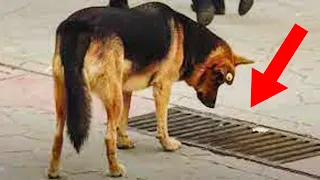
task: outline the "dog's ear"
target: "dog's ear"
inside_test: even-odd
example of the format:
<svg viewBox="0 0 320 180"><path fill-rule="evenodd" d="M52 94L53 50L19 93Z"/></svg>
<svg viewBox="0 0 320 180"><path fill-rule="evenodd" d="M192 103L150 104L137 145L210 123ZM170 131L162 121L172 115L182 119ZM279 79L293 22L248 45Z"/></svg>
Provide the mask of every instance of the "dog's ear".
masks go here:
<svg viewBox="0 0 320 180"><path fill-rule="evenodd" d="M235 58L234 63L235 61L235 66L241 65L252 64L255 62L252 60L250 60L241 56L234 55L234 60Z"/></svg>

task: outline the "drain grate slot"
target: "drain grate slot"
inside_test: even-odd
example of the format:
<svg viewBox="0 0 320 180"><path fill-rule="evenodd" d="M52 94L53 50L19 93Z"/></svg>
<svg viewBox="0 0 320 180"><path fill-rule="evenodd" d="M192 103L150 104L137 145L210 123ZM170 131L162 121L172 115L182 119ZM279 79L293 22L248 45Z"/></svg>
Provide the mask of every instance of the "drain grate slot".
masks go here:
<svg viewBox="0 0 320 180"><path fill-rule="evenodd" d="M247 127L245 128L247 129L241 129L240 131L236 131L231 133L226 134L222 136L214 137L210 137L206 138L208 142L210 140L213 145L218 143L219 142L223 141L222 140L226 142L231 141L233 141L231 140L237 137L243 137L249 134L252 134L252 132L251 128Z"/></svg>
<svg viewBox="0 0 320 180"><path fill-rule="evenodd" d="M206 136L202 136L200 140L199 138L199 143L206 142L210 141L212 143L217 141L218 138L219 140L219 142L224 142L222 141L227 140L228 136L229 135L233 133L240 132L238 131L243 131L247 130L247 128L239 125L235 125L237 126L232 126L231 128L219 129L221 130L212 132Z"/></svg>
<svg viewBox="0 0 320 180"><path fill-rule="evenodd" d="M169 124L169 134L174 136L185 133L190 131L190 129L197 128L195 129L200 129L204 126L208 124L207 120L209 119L201 117L198 121L195 121L191 123L184 123L179 125L181 126L172 126L172 124ZM211 121L214 122L218 122L216 121Z"/></svg>
<svg viewBox="0 0 320 180"><path fill-rule="evenodd" d="M256 155L261 157L270 156L274 154L281 153L279 152L285 151L285 149L289 147L289 148L294 146L297 145L304 144L301 142L299 142L295 140L288 140L288 141L273 145L271 145L267 147L261 147L260 150L255 150L255 153Z"/></svg>
<svg viewBox="0 0 320 180"><path fill-rule="evenodd" d="M213 114L205 113L181 107L173 107L168 110L168 126L169 134L180 140L186 144L202 147L215 152L242 158L269 165L274 166L281 164L295 161L320 155L320 140L289 132L263 126L264 131L258 131L254 128L260 127L259 125L241 120L230 118L223 118ZM145 115L134 117L129 120L129 126L139 129L151 132L156 132L156 117L155 113L151 113Z"/></svg>
<svg viewBox="0 0 320 180"><path fill-rule="evenodd" d="M257 156L267 158L274 161L281 160L288 156L296 155L296 153L301 154L302 154L314 151L314 150L318 150L320 147L319 145L318 147L311 144L300 144L296 143L295 145L279 149L273 151L269 151L268 153L257 154Z"/></svg>
<svg viewBox="0 0 320 180"><path fill-rule="evenodd" d="M213 130L218 130L220 128L221 122L217 122L217 123L208 124L204 126L202 126L203 128L199 130L195 131L190 131L187 133L182 134L178 136L180 139L183 138L189 138L191 140L196 140L204 136L209 133L215 131ZM224 126L228 126L228 124L224 124Z"/></svg>
<svg viewBox="0 0 320 180"><path fill-rule="evenodd" d="M275 149L284 147L296 143L291 137L284 137L286 136L274 139L272 139L268 140L257 143L247 145L243 147L239 147L234 149L234 150L239 151L241 151L247 154L255 154L261 152L268 151L271 149Z"/></svg>
<svg viewBox="0 0 320 180"><path fill-rule="evenodd" d="M144 123L137 124L136 126L141 129L145 129L149 131L155 131L156 125L156 118L151 119L153 120L152 122ZM173 116L169 117L171 116L167 117L170 119L174 119L175 120L168 125L176 124L176 123L181 120L185 120L185 122L190 121L192 120L188 119L188 118L193 116L189 114L183 115L178 114L175 116Z"/></svg>
<svg viewBox="0 0 320 180"><path fill-rule="evenodd" d="M236 141L232 143L225 143L227 144L221 143L220 146L227 149L233 149L233 148L245 146L251 144L257 143L262 141L269 140L275 138L277 138L282 135L280 135L272 133L259 133L261 134L257 134L254 138L248 138L244 140Z"/></svg>
<svg viewBox="0 0 320 180"><path fill-rule="evenodd" d="M236 136L232 138L227 139L223 141L216 142L214 145L221 146L219 145L228 144L233 144L240 141L244 141L250 139L258 138L262 136L265 136L266 134L255 132L250 131L250 133L246 133L246 134L240 136Z"/></svg>
<svg viewBox="0 0 320 180"><path fill-rule="evenodd" d="M304 159L310 158L316 156L320 156L320 151L314 151L316 152L302 154L300 155L293 156L289 158L287 158L283 160L277 161L281 164L288 163Z"/></svg>

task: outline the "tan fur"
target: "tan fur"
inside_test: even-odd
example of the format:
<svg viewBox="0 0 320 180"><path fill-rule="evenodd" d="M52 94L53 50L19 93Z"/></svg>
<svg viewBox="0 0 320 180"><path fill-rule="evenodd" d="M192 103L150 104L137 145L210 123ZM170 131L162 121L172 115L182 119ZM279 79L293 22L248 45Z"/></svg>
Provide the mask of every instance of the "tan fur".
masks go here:
<svg viewBox="0 0 320 180"><path fill-rule="evenodd" d="M203 64L197 65L196 64L195 69L190 78L186 79L187 84L195 88L196 88L198 84L201 77L202 76L204 75L205 71L212 69L213 66L219 64L225 64L226 62L232 60L231 56L231 52L227 46L218 46L215 50L210 53L206 59ZM209 75L211 74L206 74ZM229 56L229 60L228 59Z"/></svg>
<svg viewBox="0 0 320 180"><path fill-rule="evenodd" d="M241 65L252 64L255 62L252 60L250 60L244 57L236 55L237 54L233 54L233 57L235 66Z"/></svg>
<svg viewBox="0 0 320 180"><path fill-rule="evenodd" d="M66 93L63 76L63 69L59 53L57 51L59 48L60 41L60 37L57 37L56 42L56 51L55 51L52 63L53 63L53 67L54 89L55 104L56 112L56 131L52 147L50 162L47 174L48 173L49 177L54 178L59 177L58 172L60 165L61 154L63 142L63 133L65 124L66 112Z"/></svg>
<svg viewBox="0 0 320 180"><path fill-rule="evenodd" d="M150 86L150 81L154 74L159 71L159 64L151 64L142 71L135 73L131 73L131 69L129 69L125 72L125 76L124 81L123 91L128 92L136 91L139 90L144 89ZM128 59L127 61L126 59L125 64L129 64Z"/></svg>
<svg viewBox="0 0 320 180"><path fill-rule="evenodd" d="M66 98L65 93L65 89L62 82L57 79L55 82L54 92L55 96L56 108L56 120L57 118L56 125L56 133L54 139L51 156L50 165L48 171L48 172L52 177L56 177L58 176L56 172L58 171L60 164L60 160L63 142L63 134L65 123L66 112L65 111L66 103L65 105Z"/></svg>
<svg viewBox="0 0 320 180"><path fill-rule="evenodd" d="M204 63L204 64L207 68L211 68L214 66L212 65L222 64L226 62L226 61L230 61L233 64L232 52L228 46L224 45L221 45L216 48L216 49L212 51L206 59Z"/></svg>

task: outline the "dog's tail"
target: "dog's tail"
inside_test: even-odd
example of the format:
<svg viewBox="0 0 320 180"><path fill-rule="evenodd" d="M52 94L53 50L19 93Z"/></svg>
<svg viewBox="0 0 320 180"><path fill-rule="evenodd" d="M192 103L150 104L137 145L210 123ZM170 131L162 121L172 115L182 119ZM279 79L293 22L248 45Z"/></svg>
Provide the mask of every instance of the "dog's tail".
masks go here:
<svg viewBox="0 0 320 180"><path fill-rule="evenodd" d="M66 88L66 96L67 127L67 131L71 142L78 153L79 153L82 145L87 138L90 124L91 114L91 99L85 79L83 74L84 58L90 43L90 30L86 24L82 22L72 21L65 20L58 28L57 32L61 37L60 53L61 55L62 63L64 67L64 76Z"/></svg>
<svg viewBox="0 0 320 180"><path fill-rule="evenodd" d="M123 8L129 8L128 4L128 0L110 0L109 5L110 7Z"/></svg>

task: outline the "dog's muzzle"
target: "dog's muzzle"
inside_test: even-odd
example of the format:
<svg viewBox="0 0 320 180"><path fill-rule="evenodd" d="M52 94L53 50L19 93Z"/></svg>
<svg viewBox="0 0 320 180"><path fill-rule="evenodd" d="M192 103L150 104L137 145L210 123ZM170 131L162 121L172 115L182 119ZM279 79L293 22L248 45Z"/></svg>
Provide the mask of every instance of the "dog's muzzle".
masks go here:
<svg viewBox="0 0 320 180"><path fill-rule="evenodd" d="M198 99L207 107L210 108L214 108L215 106L216 101L216 97L212 98L210 98L203 96L203 93L199 92L197 94Z"/></svg>

